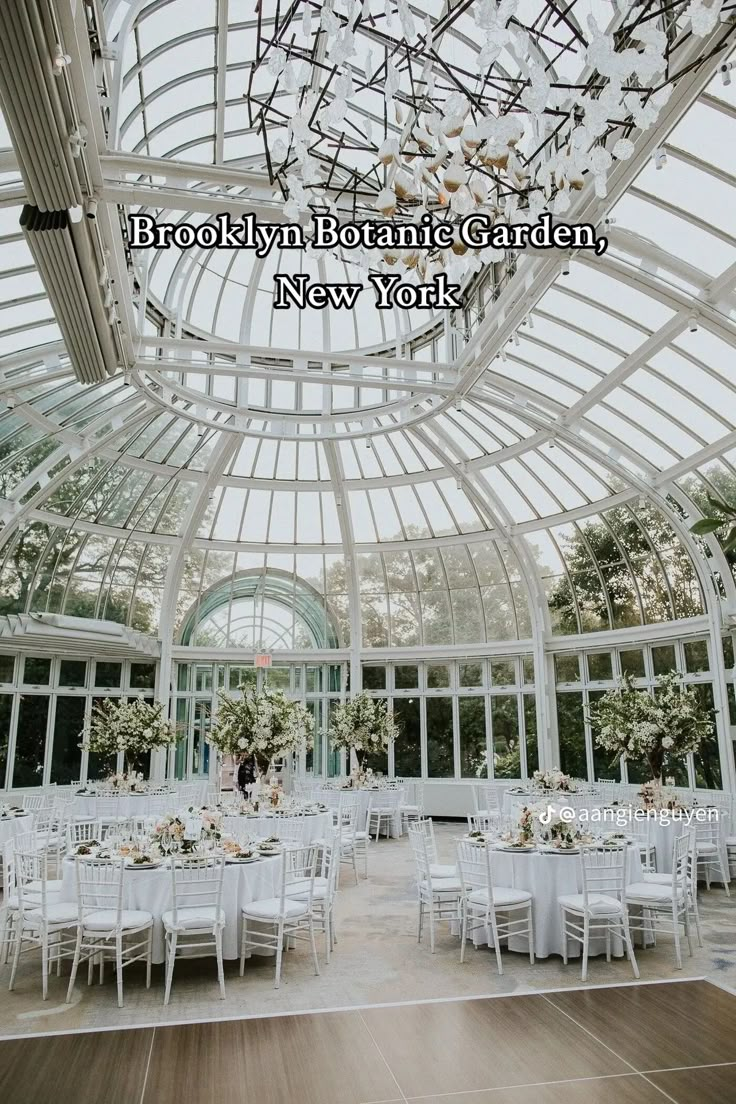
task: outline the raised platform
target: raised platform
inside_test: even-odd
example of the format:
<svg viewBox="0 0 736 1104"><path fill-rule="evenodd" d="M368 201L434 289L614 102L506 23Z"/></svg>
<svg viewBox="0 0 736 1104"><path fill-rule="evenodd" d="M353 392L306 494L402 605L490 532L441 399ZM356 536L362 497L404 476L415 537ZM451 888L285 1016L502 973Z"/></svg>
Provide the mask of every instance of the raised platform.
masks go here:
<svg viewBox="0 0 736 1104"><path fill-rule="evenodd" d="M545 994L384 1005L344 1010L96 1032L61 1033L0 1042L0 1099L5 1104L239 1104L566 1104L725 1104L733 1099L736 1082L736 996L703 980L553 991Z"/></svg>

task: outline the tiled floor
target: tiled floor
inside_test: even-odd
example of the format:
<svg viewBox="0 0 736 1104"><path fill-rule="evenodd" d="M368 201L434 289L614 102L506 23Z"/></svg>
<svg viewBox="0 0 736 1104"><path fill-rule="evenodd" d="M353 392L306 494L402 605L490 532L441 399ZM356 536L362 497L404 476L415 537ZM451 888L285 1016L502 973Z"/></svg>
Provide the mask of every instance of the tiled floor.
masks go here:
<svg viewBox="0 0 736 1104"><path fill-rule="evenodd" d="M331 1012L103 1032L88 1032L23 1038L0 1043L0 1099L5 1104L177 1104L408 1104L679 1104L727 1104L736 1098L736 997L706 981L678 982L521 996L433 1002Z"/></svg>

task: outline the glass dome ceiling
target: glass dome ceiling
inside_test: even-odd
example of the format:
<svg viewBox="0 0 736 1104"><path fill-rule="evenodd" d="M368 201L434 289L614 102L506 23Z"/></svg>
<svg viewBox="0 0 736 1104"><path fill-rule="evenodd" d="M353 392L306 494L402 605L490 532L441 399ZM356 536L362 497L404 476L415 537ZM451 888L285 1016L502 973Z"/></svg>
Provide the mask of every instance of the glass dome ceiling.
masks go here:
<svg viewBox="0 0 736 1104"><path fill-rule="evenodd" d="M90 386L77 381L42 281L18 224L25 186L8 136L0 138L0 518L1 612L59 612L121 621L155 636L176 641L223 579L243 625L260 616L243 603L236 580L253 573L302 581L322 605L331 648L463 648L512 641L527 649L539 635L594 633L685 618L702 625L716 600L736 613L733 574L715 536L698 542L687 531L710 493L736 490L735 251L736 95L711 58L708 78L694 76L656 146L667 162L657 169L648 146L628 164L631 180L604 205L610 246L604 258L575 257L563 276L559 257L526 256L488 264L468 276L465 311L442 315L377 312L367 300L355 312L291 312L286 325L272 307L272 275L307 261L276 253L262 263L243 251L169 251L131 258L119 315L129 368ZM221 202L283 204L264 175L264 146L242 103L257 36L251 5L211 0L201 4L106 4L107 34L120 56L102 67L110 118L107 144L91 152L101 202L113 214L100 233L119 233L116 208L166 210L168 219L200 220ZM567 20L553 19L554 6L530 2L518 7L560 81L581 70L579 30L588 14L608 19L610 4L577 4ZM477 49L464 12L447 27L442 45L461 69ZM312 263L320 278L346 279L346 261L328 255ZM308 648L308 635L291 625L272 632ZM352 123L384 109L382 94L375 109L355 106ZM126 255L110 236L110 266ZM442 22L440 3L425 6L434 22ZM215 635L238 635L220 619Z"/></svg>

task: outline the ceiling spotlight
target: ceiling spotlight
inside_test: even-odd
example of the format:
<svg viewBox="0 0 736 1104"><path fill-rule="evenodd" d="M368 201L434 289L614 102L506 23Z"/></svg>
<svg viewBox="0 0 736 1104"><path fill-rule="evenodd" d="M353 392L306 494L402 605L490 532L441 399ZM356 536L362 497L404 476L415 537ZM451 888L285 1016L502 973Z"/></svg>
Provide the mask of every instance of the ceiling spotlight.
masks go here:
<svg viewBox="0 0 736 1104"><path fill-rule="evenodd" d="M698 331L699 326L698 319L698 315L695 313L691 313L688 318L688 329L690 333L694 333Z"/></svg>
<svg viewBox="0 0 736 1104"><path fill-rule="evenodd" d="M457 490L462 490L463 484L462 478L459 476L457 477L456 478L456 486Z"/></svg>
<svg viewBox="0 0 736 1104"><path fill-rule="evenodd" d="M638 506L639 510L644 510L647 505L647 500L645 494L640 494L638 500Z"/></svg>
<svg viewBox="0 0 736 1104"><path fill-rule="evenodd" d="M124 371L124 379L123 381L125 386L132 386L132 376L130 371Z"/></svg>
<svg viewBox="0 0 736 1104"><path fill-rule="evenodd" d="M569 256L560 261L560 274L563 276L568 276L570 273L570 260Z"/></svg>
<svg viewBox="0 0 736 1104"><path fill-rule="evenodd" d="M664 148L658 148L653 152L652 157L655 165L655 169L660 170L667 164L667 155Z"/></svg>
<svg viewBox="0 0 736 1104"><path fill-rule="evenodd" d="M365 447L370 450L373 446L371 437L366 437L365 442Z"/></svg>
<svg viewBox="0 0 736 1104"><path fill-rule="evenodd" d="M91 220L96 219L98 204L97 198L91 197L87 201L85 208L87 218Z"/></svg>
<svg viewBox="0 0 736 1104"><path fill-rule="evenodd" d="M520 345L520 341L519 336L517 331L514 331L513 336L513 343L516 347Z"/></svg>
<svg viewBox="0 0 736 1104"><path fill-rule="evenodd" d="M463 408L463 400L460 396L454 400L454 408L457 412L461 412Z"/></svg>
<svg viewBox="0 0 736 1104"><path fill-rule="evenodd" d="M54 50L53 63L54 76L58 76L64 68L71 64L71 55L65 54L61 45L57 43Z"/></svg>
<svg viewBox="0 0 736 1104"><path fill-rule="evenodd" d="M16 405L16 398L14 394L9 394L4 397L5 404L8 409L14 409Z"/></svg>
<svg viewBox="0 0 736 1104"><path fill-rule="evenodd" d="M722 82L724 86L730 86L732 82L731 73L734 67L734 62L730 61L728 62L724 62L719 68L722 78Z"/></svg>

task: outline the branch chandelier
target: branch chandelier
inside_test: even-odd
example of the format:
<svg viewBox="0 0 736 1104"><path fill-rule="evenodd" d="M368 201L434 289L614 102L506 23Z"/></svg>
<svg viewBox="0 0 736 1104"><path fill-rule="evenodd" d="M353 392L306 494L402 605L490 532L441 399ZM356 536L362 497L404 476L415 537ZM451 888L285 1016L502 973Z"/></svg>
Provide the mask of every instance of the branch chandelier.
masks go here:
<svg viewBox="0 0 736 1104"><path fill-rule="evenodd" d="M256 55L244 94L251 127L262 133L267 174L283 195L285 218L296 223L312 212L325 211L358 220L382 217L417 223L429 217L456 224L473 212L487 215L490 223L536 223L545 212L559 222L570 211L572 194L591 187L599 199L607 195L607 176L616 163L632 157L637 135L654 127L677 82L694 64L678 65L678 49L689 40L708 37L734 6L721 0L681 0L635 4L624 0L612 5L610 26L602 28L581 0L549 4L526 25L521 0L461 0L439 18L423 17L405 0L387 1L381 15L368 0L309 0L289 6L269 24L259 20ZM471 249L457 234L451 246L426 253L417 249L349 250L342 257L362 269L404 271L424 280L447 268L455 279L505 257L502 248ZM453 61L459 16L473 18L475 42L463 37L463 65ZM573 83L556 76L577 58L581 71ZM475 68L466 68L470 46ZM286 97L296 110L284 111Z"/></svg>

